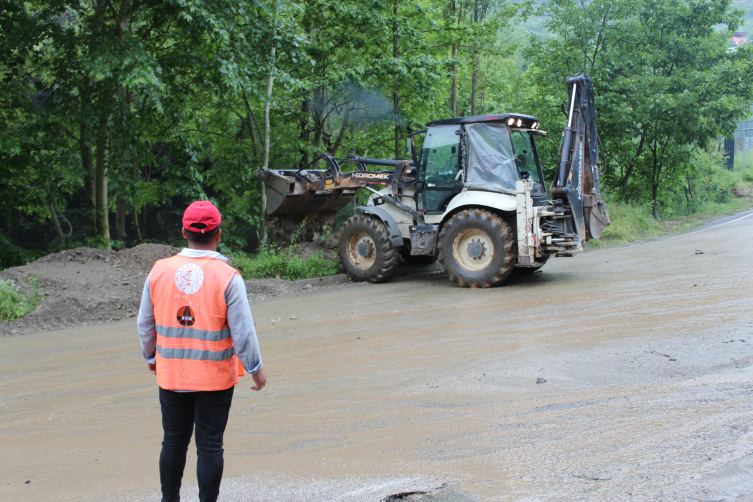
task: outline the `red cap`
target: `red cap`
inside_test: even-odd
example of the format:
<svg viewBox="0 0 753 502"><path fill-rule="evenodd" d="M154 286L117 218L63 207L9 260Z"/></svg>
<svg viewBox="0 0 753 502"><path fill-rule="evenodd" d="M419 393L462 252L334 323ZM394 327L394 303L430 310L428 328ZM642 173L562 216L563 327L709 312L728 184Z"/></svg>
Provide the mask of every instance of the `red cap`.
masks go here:
<svg viewBox="0 0 753 502"><path fill-rule="evenodd" d="M189 207L185 210L182 221L184 228L190 231L204 233L212 230L219 226L221 222L221 216L219 210L209 201L196 201L189 205Z"/></svg>

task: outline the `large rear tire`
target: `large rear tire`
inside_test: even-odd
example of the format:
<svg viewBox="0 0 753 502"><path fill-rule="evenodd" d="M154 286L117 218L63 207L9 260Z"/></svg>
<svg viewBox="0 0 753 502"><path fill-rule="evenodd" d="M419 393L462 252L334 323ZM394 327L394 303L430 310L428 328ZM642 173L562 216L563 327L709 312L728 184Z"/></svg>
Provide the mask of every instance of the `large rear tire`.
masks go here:
<svg viewBox="0 0 753 502"><path fill-rule="evenodd" d="M399 257L398 248L392 246L388 230L383 222L376 216L369 214L356 214L346 221L340 232L338 252L342 266L354 281L369 281L375 283L384 281L392 274L399 263Z"/></svg>
<svg viewBox="0 0 753 502"><path fill-rule="evenodd" d="M462 287L485 288L499 284L511 273L516 261L517 249L514 235L509 225L499 216L486 210L476 209L468 209L459 212L451 217L444 226L439 236L439 261L451 280Z"/></svg>

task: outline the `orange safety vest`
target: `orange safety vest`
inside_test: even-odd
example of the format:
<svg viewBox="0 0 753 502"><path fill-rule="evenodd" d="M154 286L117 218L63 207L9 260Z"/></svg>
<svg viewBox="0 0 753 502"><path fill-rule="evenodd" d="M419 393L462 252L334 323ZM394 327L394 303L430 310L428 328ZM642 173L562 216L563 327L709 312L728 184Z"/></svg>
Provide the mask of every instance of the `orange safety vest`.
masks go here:
<svg viewBox="0 0 753 502"><path fill-rule="evenodd" d="M156 262L151 272L150 286L157 333L156 362L157 383L160 387L170 390L212 391L228 389L238 383L238 377L246 374L235 353L226 317L227 309L224 293L233 276L238 272L223 261L215 258L194 258L178 255Z"/></svg>

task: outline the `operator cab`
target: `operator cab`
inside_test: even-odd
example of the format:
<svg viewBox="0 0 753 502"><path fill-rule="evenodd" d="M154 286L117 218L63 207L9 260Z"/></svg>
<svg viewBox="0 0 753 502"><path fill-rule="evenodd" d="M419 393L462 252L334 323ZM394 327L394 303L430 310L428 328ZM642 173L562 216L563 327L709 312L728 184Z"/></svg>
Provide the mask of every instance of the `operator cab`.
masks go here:
<svg viewBox="0 0 753 502"><path fill-rule="evenodd" d="M538 129L538 120L532 116L517 114L499 114L464 117L435 121L428 124L427 129L410 135L414 164L418 166L418 186L417 201L419 211L429 214L442 214L452 199L464 189L498 192L516 195L516 180L531 179L535 181L532 195L536 199L546 199L544 180L537 152L534 136L548 134ZM424 135L419 156L415 145L415 136Z"/></svg>

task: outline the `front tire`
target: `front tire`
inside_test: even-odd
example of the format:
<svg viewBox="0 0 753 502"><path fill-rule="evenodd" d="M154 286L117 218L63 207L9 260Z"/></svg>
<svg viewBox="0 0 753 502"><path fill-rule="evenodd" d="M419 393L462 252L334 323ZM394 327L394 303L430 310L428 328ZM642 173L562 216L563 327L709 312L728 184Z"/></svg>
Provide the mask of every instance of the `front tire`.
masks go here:
<svg viewBox="0 0 753 502"><path fill-rule="evenodd" d="M347 220L340 232L338 252L342 266L354 281L369 281L375 283L384 281L392 274L399 263L398 248L393 247L388 230L383 222L375 216L370 214L356 214Z"/></svg>
<svg viewBox="0 0 753 502"><path fill-rule="evenodd" d="M516 261L517 249L514 235L509 225L499 216L486 210L476 209L468 209L459 212L451 217L444 226L439 236L439 260L451 280L462 287L485 288L499 284L511 273Z"/></svg>

